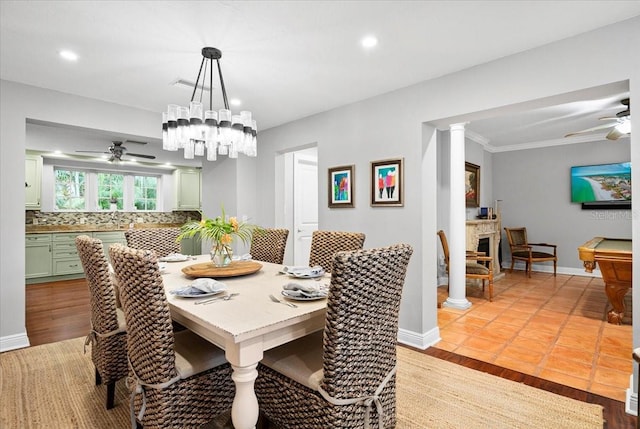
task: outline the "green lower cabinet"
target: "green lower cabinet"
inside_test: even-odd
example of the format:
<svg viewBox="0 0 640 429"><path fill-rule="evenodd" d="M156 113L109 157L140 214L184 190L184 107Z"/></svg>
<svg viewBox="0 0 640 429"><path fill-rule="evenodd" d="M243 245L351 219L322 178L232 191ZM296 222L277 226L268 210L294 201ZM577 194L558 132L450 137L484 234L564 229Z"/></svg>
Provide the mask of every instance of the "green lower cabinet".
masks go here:
<svg viewBox="0 0 640 429"><path fill-rule="evenodd" d="M30 279L44 277L52 276L52 253L51 234L26 234L25 259L25 278Z"/></svg>
<svg viewBox="0 0 640 429"><path fill-rule="evenodd" d="M87 235L101 240L108 259L108 249L111 244L117 243L126 244L124 233L120 231L106 231L104 232L62 233L32 234L26 234L25 253L25 278L28 284L48 281L52 281L84 277L83 267L76 248L75 239L78 235Z"/></svg>
<svg viewBox="0 0 640 429"><path fill-rule="evenodd" d="M194 237L190 238L185 238L180 241L181 247L181 253L185 255L198 255L202 254L201 241L199 238Z"/></svg>
<svg viewBox="0 0 640 429"><path fill-rule="evenodd" d="M109 247L113 244L117 243L122 244L126 244L126 240L123 232L117 231L111 231L109 232L94 232L93 237L101 240L105 254L110 263L109 252Z"/></svg>
<svg viewBox="0 0 640 429"><path fill-rule="evenodd" d="M52 270L54 276L60 275L83 274L83 268L76 248L75 239L80 234L76 233L56 233L52 235L53 252L52 259Z"/></svg>

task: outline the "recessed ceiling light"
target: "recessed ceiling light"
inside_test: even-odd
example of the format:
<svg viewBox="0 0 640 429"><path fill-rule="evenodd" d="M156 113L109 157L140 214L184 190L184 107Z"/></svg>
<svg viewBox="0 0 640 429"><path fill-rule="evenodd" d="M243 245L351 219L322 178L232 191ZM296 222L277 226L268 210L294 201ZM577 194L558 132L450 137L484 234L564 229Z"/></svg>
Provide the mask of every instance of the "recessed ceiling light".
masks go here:
<svg viewBox="0 0 640 429"><path fill-rule="evenodd" d="M377 37L373 36L365 36L361 41L362 46L365 48L371 48L375 47L378 43Z"/></svg>
<svg viewBox="0 0 640 429"><path fill-rule="evenodd" d="M242 104L241 100L237 99L231 99L230 102L231 105L236 106L240 106Z"/></svg>
<svg viewBox="0 0 640 429"><path fill-rule="evenodd" d="M59 55L64 59L70 61L77 61L78 59L78 55L75 53L71 51L67 50L63 50L59 52Z"/></svg>

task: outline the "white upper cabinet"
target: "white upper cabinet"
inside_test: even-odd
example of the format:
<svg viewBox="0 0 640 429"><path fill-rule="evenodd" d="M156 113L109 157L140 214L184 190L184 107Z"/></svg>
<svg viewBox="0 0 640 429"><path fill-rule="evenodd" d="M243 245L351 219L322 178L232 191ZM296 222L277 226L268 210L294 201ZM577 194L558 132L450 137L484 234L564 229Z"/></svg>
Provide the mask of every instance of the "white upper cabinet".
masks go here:
<svg viewBox="0 0 640 429"><path fill-rule="evenodd" d="M175 209L180 210L199 210L201 207L201 171L198 169L178 169L173 172L176 194Z"/></svg>
<svg viewBox="0 0 640 429"><path fill-rule="evenodd" d="M41 197L42 175L43 161L42 156L35 154L31 154L27 153L25 157L25 208L28 210L39 210L41 207Z"/></svg>

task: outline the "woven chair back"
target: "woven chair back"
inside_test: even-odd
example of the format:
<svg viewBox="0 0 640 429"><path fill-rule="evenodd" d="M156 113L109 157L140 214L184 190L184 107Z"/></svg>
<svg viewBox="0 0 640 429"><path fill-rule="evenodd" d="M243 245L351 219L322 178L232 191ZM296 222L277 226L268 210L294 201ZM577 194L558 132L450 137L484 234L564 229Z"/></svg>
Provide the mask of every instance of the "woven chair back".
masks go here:
<svg viewBox="0 0 640 429"><path fill-rule="evenodd" d="M155 228L153 229L132 229L125 231L125 236L128 247L138 249L151 250L155 251L158 257L163 257L173 253L181 253L181 245L176 240L180 232L180 228Z"/></svg>
<svg viewBox="0 0 640 429"><path fill-rule="evenodd" d="M335 253L342 251L351 251L363 249L365 238L365 233L330 231L318 230L313 232L309 260L309 266L321 266L327 272L332 272L332 263Z"/></svg>
<svg viewBox="0 0 640 429"><path fill-rule="evenodd" d="M103 249L102 241L85 235L76 236L75 244L81 261L88 285L90 294L91 322L94 330L98 332L104 333L116 330L118 327L118 322L116 312L116 304L115 289L112 283L107 259Z"/></svg>
<svg viewBox="0 0 640 429"><path fill-rule="evenodd" d="M333 264L333 271L327 304L326 323L324 331L323 362L324 379L321 386L332 398L341 399L371 395L396 364L396 351L399 307L407 268L413 249L407 243L389 247L336 253ZM395 377L387 384L394 389Z"/></svg>
<svg viewBox="0 0 640 429"><path fill-rule="evenodd" d="M288 229L276 229L264 228L253 233L250 249L251 259L278 264L282 264L283 262L289 231Z"/></svg>
<svg viewBox="0 0 640 429"><path fill-rule="evenodd" d="M75 242L85 275L90 294L90 316L92 332L88 338L92 338L91 357L96 370L105 384L110 384L126 376L128 372L127 359L126 333L122 332L116 335L108 335L120 328L117 315L115 290L101 240L84 235L76 237Z"/></svg>
<svg viewBox="0 0 640 429"><path fill-rule="evenodd" d="M174 339L170 311L157 261L157 255L151 250L134 249L118 244L110 246L110 256L117 280L121 287L120 296L124 310L128 333L127 344L129 359L136 375L147 383L152 384L161 383L174 378L177 374L175 366Z"/></svg>
<svg viewBox="0 0 640 429"><path fill-rule="evenodd" d="M505 228L507 236L508 241L511 246L519 246L528 244L526 228L524 226L519 228Z"/></svg>

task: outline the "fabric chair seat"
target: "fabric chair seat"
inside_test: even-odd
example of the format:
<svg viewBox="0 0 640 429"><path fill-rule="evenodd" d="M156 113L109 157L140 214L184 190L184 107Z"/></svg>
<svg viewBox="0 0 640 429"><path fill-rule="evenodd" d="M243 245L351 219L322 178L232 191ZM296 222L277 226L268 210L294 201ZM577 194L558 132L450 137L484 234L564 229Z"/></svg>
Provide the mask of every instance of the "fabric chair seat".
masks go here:
<svg viewBox="0 0 640 429"><path fill-rule="evenodd" d="M466 264L466 273L469 274L488 275L489 273L489 269L485 266L474 261L467 261Z"/></svg>
<svg viewBox="0 0 640 429"><path fill-rule="evenodd" d="M554 258L554 255L549 253L537 251L532 251L531 254L532 258L535 259L543 258L545 259L550 258ZM513 251L512 255L517 257L528 258L529 256L529 252L527 251Z"/></svg>
<svg viewBox="0 0 640 429"><path fill-rule="evenodd" d="M118 330L121 330L122 332L126 332L126 321L124 311L120 308L116 308L116 314L118 325Z"/></svg>
<svg viewBox="0 0 640 429"><path fill-rule="evenodd" d="M263 357L262 364L299 383L317 392L323 377L323 332L319 331L265 352Z"/></svg>
<svg viewBox="0 0 640 429"><path fill-rule="evenodd" d="M226 363L224 351L210 343L206 340L191 331L185 330L174 334L174 341L175 363L176 369L181 379L186 379L194 375L208 370Z"/></svg>

